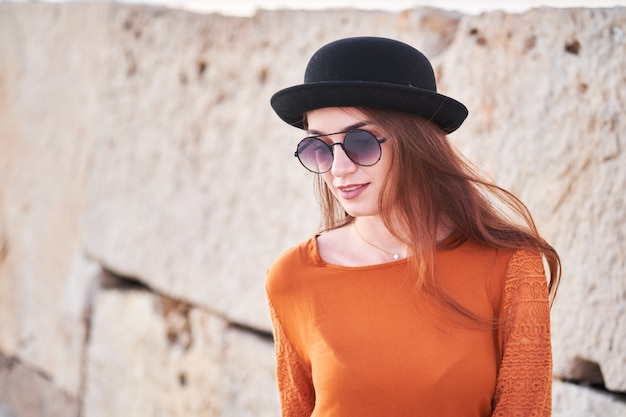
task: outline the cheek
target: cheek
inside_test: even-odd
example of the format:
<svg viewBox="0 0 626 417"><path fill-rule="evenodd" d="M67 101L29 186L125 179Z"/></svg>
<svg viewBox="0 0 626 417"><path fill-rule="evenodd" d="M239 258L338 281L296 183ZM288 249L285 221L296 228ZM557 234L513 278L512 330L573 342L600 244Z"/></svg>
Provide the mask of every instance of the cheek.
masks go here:
<svg viewBox="0 0 626 417"><path fill-rule="evenodd" d="M372 174L378 178L382 177L386 177L389 173L392 163L392 158L388 149L383 149L383 151L380 160L373 166L369 167Z"/></svg>
<svg viewBox="0 0 626 417"><path fill-rule="evenodd" d="M339 192L333 185L333 178L334 178L330 172L328 172L324 174L320 174L321 177L323 181L323 186L327 188L334 197L339 201L341 197Z"/></svg>
<svg viewBox="0 0 626 417"><path fill-rule="evenodd" d="M319 174L326 185L330 190L334 192L333 190L332 183L333 177L330 171L323 174Z"/></svg>

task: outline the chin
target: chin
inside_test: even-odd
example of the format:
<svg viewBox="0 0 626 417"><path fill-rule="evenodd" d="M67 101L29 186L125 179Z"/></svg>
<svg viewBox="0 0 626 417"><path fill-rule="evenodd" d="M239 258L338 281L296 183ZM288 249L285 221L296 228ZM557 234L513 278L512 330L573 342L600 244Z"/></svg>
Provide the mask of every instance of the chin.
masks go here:
<svg viewBox="0 0 626 417"><path fill-rule="evenodd" d="M353 217L359 217L374 216L378 215L379 212L377 208L376 209L361 207L352 207L351 208L349 204L347 205L343 205L343 207L347 214Z"/></svg>

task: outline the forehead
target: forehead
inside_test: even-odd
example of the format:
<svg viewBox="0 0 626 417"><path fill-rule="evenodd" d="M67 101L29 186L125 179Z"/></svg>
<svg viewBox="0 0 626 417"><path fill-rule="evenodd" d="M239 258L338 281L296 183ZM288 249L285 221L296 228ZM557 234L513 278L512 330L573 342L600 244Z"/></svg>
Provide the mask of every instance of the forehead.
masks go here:
<svg viewBox="0 0 626 417"><path fill-rule="evenodd" d="M310 111L306 114L306 118L309 132L318 134L331 133L346 130L355 125L364 123L369 124L368 118L363 112L356 108L352 107L330 107Z"/></svg>

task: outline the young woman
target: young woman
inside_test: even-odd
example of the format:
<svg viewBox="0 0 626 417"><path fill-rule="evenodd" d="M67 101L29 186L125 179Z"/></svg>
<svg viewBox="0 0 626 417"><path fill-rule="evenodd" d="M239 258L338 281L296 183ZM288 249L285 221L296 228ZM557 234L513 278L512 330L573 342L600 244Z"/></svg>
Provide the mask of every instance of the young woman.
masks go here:
<svg viewBox="0 0 626 417"><path fill-rule="evenodd" d="M424 55L407 44L384 38L360 37L338 40L318 49L307 65L304 83L278 92L271 98L272 107L285 122L307 131L307 137L299 142L295 155L306 169L317 174L323 217L323 231L283 254L269 269L266 287L276 342L278 382L283 416L364 417L469 416L549 416L551 412L551 387L550 300L555 295L560 273L560 260L555 250L539 235L525 206L515 196L480 177L452 146L445 134L455 131L467 116L467 108L457 101L437 93L432 66Z"/></svg>

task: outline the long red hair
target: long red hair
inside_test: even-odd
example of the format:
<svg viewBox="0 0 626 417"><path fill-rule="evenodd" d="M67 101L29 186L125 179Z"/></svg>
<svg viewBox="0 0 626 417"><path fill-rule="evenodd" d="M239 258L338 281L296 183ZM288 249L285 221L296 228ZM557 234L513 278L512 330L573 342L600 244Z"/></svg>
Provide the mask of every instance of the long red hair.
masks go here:
<svg viewBox="0 0 626 417"><path fill-rule="evenodd" d="M453 147L448 138L435 124L419 116L406 113L366 108L359 108L372 122L381 128L386 137L392 160L390 171L387 176L379 200L379 210L386 227L409 247L414 259L418 287L431 291L447 304L466 315L473 317L472 313L467 311L453 299L438 285L434 270L434 257L437 246L437 231L442 221L464 239L469 238L494 248L529 249L538 251L543 257L549 269L549 290L551 303L555 297L561 273L561 265L558 253L539 233L528 209L515 195L482 177L474 167ZM325 184L319 175L316 186L322 210L322 229L327 230L340 227L353 221L353 217L347 214Z"/></svg>

